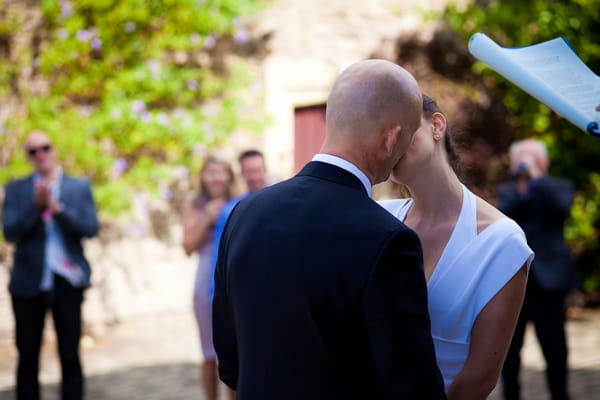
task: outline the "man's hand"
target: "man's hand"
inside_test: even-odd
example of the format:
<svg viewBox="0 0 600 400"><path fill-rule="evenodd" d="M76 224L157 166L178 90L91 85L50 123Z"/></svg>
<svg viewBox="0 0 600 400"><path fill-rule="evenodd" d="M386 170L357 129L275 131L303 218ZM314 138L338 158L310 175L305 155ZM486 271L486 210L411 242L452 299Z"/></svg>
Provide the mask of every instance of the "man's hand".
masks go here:
<svg viewBox="0 0 600 400"><path fill-rule="evenodd" d="M50 186L47 181L42 179L34 182L34 202L38 207L43 208L47 208L49 204L51 197L51 193Z"/></svg>
<svg viewBox="0 0 600 400"><path fill-rule="evenodd" d="M62 211L62 207L59 202L54 199L55 198L50 197L47 204L47 209L54 215L59 213Z"/></svg>
<svg viewBox="0 0 600 400"><path fill-rule="evenodd" d="M526 176L530 179L536 179L542 176L543 172L534 156L526 152L522 151L515 159L511 161L511 173L518 176Z"/></svg>
<svg viewBox="0 0 600 400"><path fill-rule="evenodd" d="M536 179L542 176L542 170L538 166L534 157L527 153L522 153L520 158L516 159L514 163L511 167L512 172L517 178L517 190L524 196L528 190L529 180Z"/></svg>

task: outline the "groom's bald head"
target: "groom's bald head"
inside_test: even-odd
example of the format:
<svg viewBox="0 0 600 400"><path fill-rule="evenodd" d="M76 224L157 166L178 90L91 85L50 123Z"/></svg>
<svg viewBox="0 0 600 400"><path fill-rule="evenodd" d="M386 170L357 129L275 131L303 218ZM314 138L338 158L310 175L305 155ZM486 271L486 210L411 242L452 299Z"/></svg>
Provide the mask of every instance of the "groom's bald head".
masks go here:
<svg viewBox="0 0 600 400"><path fill-rule="evenodd" d="M383 60L363 60L351 65L342 72L334 84L327 102L326 118L327 132L323 150L346 158L353 162L370 162L374 164L371 168L377 169L381 163L391 164L390 169L404 153L414 133L420 124L422 109L422 96L417 83L411 74L397 64ZM381 148L383 135L393 130L398 130L400 142L388 159L370 160L380 156L375 151L384 152ZM373 175L380 175L378 171Z"/></svg>
<svg viewBox="0 0 600 400"><path fill-rule="evenodd" d="M388 122L395 119L408 129L416 130L420 122L422 103L422 97L418 86L414 78L403 68L393 63L382 60L365 60L356 63L345 69L336 81L331 91L327 104L327 129L331 134L352 137L367 135Z"/></svg>

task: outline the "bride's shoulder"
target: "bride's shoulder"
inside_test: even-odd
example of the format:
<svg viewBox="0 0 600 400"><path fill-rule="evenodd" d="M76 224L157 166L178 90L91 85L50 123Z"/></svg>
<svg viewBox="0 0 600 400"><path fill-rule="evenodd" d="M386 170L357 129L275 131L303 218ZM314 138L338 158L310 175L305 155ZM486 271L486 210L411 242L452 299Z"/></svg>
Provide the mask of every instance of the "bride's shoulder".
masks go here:
<svg viewBox="0 0 600 400"><path fill-rule="evenodd" d="M477 228L478 234L490 225L499 220L508 218L505 215L492 205L483 199L476 195L477 219Z"/></svg>

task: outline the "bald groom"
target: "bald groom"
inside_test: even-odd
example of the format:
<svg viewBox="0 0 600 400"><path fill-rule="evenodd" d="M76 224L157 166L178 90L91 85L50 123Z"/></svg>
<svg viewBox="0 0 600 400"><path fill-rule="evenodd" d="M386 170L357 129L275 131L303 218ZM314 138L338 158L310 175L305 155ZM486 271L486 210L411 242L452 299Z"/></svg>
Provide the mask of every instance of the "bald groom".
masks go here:
<svg viewBox="0 0 600 400"><path fill-rule="evenodd" d="M417 235L370 199L372 185L387 179L393 167L403 155L420 123L422 103L420 90L413 77L398 65L382 60L364 60L351 65L336 80L327 102L327 132L322 150L295 177L267 188L245 199L234 210L224 231L218 257L213 315L214 342L218 357L220 378L243 400L445 399L442 380L436 364L428 314L426 284L422 268L421 248Z"/></svg>

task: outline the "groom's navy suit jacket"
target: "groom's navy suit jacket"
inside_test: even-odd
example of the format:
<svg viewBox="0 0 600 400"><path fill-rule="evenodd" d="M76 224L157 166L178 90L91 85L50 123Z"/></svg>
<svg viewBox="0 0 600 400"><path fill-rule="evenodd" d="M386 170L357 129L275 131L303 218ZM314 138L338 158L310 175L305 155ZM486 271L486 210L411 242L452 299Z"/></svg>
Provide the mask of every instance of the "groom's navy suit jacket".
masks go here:
<svg viewBox="0 0 600 400"><path fill-rule="evenodd" d="M436 364L427 307L427 297L420 244L417 235L369 198L359 179L345 170L329 164L312 161L294 178L267 188L243 200L234 210L227 224L219 247L213 315L214 342L218 357L220 378L236 391L240 400L260 400L411 399L420 400L445 398L441 377Z"/></svg>
<svg viewBox="0 0 600 400"><path fill-rule="evenodd" d="M7 241L14 243L14 264L12 270L9 289L12 295L23 297L32 297L39 293L39 288L44 267L44 260L46 237L45 225L42 219L42 209L34 204L34 178L32 174L31 176L8 183L5 188L5 200L3 206L3 232ZM62 212L54 216L55 220L61 230L66 250L71 260L82 268L84 276L83 287L89 286L91 270L88 262L85 258L81 241L83 237L92 237L98 233L98 223L95 206L90 185L87 180L79 179L63 174L61 181L59 200L63 207Z"/></svg>

